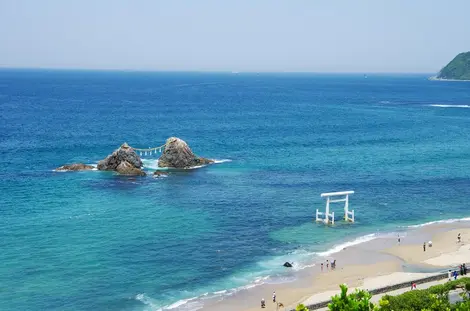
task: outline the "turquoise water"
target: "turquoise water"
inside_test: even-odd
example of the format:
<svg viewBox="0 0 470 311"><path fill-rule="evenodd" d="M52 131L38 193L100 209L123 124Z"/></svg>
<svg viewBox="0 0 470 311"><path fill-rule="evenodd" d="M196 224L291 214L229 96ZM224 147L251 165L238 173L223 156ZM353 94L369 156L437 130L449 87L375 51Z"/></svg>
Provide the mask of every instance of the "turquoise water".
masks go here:
<svg viewBox="0 0 470 311"><path fill-rule="evenodd" d="M470 115L470 83L428 81L424 75L350 75L158 73L1 70L0 75L0 166L0 235L0 303L3 310L127 310L192 309L181 299L222 295L222 291L261 282L268 275L282 277L281 264L286 260L297 262L299 268L313 263L318 253L371 233L382 233L429 221L470 216L467 200L470 194L470 144L468 138ZM230 161L157 179L120 177L108 172L55 173L54 168L70 162L96 163L125 141L136 147L159 146L170 136L177 136L187 141L195 152L201 156ZM324 207L320 192L356 190L350 202L358 220L354 225L338 221L333 228L313 223L315 209ZM156 165L157 156L146 156L144 162L149 173Z"/></svg>

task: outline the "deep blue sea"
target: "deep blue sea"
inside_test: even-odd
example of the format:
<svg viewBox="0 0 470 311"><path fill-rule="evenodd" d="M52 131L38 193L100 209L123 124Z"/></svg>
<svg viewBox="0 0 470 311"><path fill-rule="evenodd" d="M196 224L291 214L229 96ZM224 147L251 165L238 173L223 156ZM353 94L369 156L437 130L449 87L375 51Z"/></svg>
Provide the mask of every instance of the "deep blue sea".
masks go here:
<svg viewBox="0 0 470 311"><path fill-rule="evenodd" d="M296 262L300 268L314 262L316 254L371 233L376 234L430 221L470 216L468 201L470 194L470 83L429 81L426 75L361 75L100 72L84 71L0 70L0 306L0 310L150 310L186 308L181 300L261 282L266 276L282 276L282 263L287 260ZM53 168L72 162L96 163L125 142L135 147L160 146L170 135L185 139L196 154L226 162L184 172L175 172L166 178L130 178L99 171L58 173ZM320 192L354 190L349 203L356 213L356 224L347 224L341 221L330 227L312 222L316 208L325 208ZM143 156L148 172L155 169L158 155ZM340 219L341 206L336 209Z"/></svg>

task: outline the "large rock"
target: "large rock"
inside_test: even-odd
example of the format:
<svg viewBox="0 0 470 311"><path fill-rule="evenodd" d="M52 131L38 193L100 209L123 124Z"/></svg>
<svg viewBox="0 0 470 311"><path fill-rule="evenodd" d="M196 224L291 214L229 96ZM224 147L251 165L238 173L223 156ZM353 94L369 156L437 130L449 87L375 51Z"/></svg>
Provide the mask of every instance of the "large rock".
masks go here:
<svg viewBox="0 0 470 311"><path fill-rule="evenodd" d="M60 167L56 168L56 171L82 171L93 170L94 168L93 166L84 164L82 163L75 163L73 164L67 164Z"/></svg>
<svg viewBox="0 0 470 311"><path fill-rule="evenodd" d="M124 175L132 175L145 176L145 172L141 171L142 163L140 158L134 150L126 143L122 145L110 155L109 155L103 160L99 161L97 168L99 170L116 171Z"/></svg>
<svg viewBox="0 0 470 311"><path fill-rule="evenodd" d="M133 165L126 161L122 161L117 167L116 170L119 174L123 175L134 176L144 176L147 174L139 168L134 167Z"/></svg>
<svg viewBox="0 0 470 311"><path fill-rule="evenodd" d="M159 159L158 164L159 167L163 167L178 168L183 169L201 165L214 163L214 161L209 159L198 157L194 154L185 141L182 140L176 137L171 137L167 139L165 144L163 153Z"/></svg>

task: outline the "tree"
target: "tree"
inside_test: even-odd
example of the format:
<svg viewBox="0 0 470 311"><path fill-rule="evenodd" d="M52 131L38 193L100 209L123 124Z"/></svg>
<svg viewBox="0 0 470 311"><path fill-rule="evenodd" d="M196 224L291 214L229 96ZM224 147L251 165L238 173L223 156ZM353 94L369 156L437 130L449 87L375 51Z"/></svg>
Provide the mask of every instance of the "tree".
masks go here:
<svg viewBox="0 0 470 311"><path fill-rule="evenodd" d="M329 311L374 311L379 309L375 306L370 302L371 294L366 291L362 290L356 290L352 293L348 295L348 289L346 284L340 285L341 290L341 294L332 297L332 302L328 305Z"/></svg>

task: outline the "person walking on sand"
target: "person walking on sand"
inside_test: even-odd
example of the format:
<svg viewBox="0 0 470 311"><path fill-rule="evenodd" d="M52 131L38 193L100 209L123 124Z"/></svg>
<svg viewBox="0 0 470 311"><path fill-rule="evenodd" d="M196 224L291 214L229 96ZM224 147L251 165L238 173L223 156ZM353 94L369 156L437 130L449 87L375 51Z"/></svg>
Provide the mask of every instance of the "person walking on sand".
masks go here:
<svg viewBox="0 0 470 311"><path fill-rule="evenodd" d="M451 281L452 275L452 274L451 270L448 270L448 281Z"/></svg>
<svg viewBox="0 0 470 311"><path fill-rule="evenodd" d="M326 267L328 271L329 268L329 261L327 258L326 263Z"/></svg>
<svg viewBox="0 0 470 311"><path fill-rule="evenodd" d="M398 236L398 243L400 246L401 239L399 233Z"/></svg>
<svg viewBox="0 0 470 311"><path fill-rule="evenodd" d="M323 269L324 265L325 264L321 263L321 270L323 273Z"/></svg>
<svg viewBox="0 0 470 311"><path fill-rule="evenodd" d="M276 301L276 294L274 290L272 297L273 301L274 304Z"/></svg>
<svg viewBox="0 0 470 311"><path fill-rule="evenodd" d="M459 244L461 241L461 235L462 234L458 233L458 238L457 236L458 242Z"/></svg>
<svg viewBox="0 0 470 311"><path fill-rule="evenodd" d="M423 245L423 250L425 253L426 249L426 242L424 242Z"/></svg>
<svg viewBox="0 0 470 311"><path fill-rule="evenodd" d="M263 297L261 300L261 308L265 308L265 300Z"/></svg>

